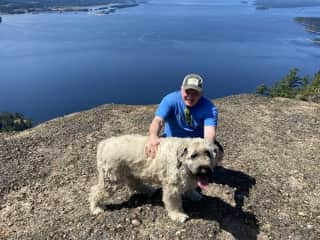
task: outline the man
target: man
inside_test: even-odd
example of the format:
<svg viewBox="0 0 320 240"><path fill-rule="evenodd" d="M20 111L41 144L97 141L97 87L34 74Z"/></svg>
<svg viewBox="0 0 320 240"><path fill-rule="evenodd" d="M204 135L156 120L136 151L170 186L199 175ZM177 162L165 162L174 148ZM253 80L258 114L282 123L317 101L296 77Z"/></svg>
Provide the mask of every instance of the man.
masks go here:
<svg viewBox="0 0 320 240"><path fill-rule="evenodd" d="M218 115L217 107L207 98L203 96L203 81L202 77L196 74L189 74L184 79L180 91L173 92L165 96L159 105L151 124L149 128L149 138L146 147L146 154L152 158L155 156L158 146L160 143L160 133L164 125L164 137L200 137L216 143L223 153L223 147L215 140Z"/></svg>

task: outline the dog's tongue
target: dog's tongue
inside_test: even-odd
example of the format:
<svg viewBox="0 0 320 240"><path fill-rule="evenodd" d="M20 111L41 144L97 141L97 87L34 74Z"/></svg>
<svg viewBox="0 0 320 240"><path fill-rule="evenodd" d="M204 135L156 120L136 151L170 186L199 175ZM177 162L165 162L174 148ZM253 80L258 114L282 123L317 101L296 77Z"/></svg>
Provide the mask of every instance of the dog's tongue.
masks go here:
<svg viewBox="0 0 320 240"><path fill-rule="evenodd" d="M208 180L207 178L203 176L199 176L197 181L197 185L202 189L206 189L208 186Z"/></svg>

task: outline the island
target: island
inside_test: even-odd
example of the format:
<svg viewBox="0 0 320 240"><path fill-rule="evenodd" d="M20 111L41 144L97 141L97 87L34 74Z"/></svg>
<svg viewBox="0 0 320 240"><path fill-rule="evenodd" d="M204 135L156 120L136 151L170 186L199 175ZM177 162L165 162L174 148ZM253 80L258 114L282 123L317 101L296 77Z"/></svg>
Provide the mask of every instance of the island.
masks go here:
<svg viewBox="0 0 320 240"><path fill-rule="evenodd" d="M280 0L282 1L276 0L258 0L254 1L254 3L257 7L257 9L279 8L288 8L305 7L320 6L320 1L310 0Z"/></svg>
<svg viewBox="0 0 320 240"><path fill-rule="evenodd" d="M320 44L320 38L314 38L313 41L314 43L319 44Z"/></svg>
<svg viewBox="0 0 320 240"><path fill-rule="evenodd" d="M39 1L25 0L5 0L0 2L0 13L5 14L17 14L30 13L34 14L42 12L80 12L78 11L86 12L90 12L94 13L97 12L101 14L107 14L115 11L115 9L138 6L137 5L143 2L143 0L54 0L56 1L48 0Z"/></svg>
<svg viewBox="0 0 320 240"><path fill-rule="evenodd" d="M305 26L305 27L307 31L315 33L320 34L320 17L297 17L293 19L295 20L295 21Z"/></svg>
<svg viewBox="0 0 320 240"><path fill-rule="evenodd" d="M308 31L315 34L319 35L320 33L320 17L298 17L294 18L295 21L303 25L307 31ZM320 44L320 38L318 37L313 39L312 38L313 43L318 44Z"/></svg>

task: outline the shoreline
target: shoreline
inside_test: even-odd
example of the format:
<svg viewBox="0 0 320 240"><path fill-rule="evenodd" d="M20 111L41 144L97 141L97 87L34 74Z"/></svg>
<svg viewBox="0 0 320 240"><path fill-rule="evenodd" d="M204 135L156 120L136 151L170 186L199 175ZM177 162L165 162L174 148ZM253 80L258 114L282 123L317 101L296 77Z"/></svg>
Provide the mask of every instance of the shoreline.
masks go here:
<svg viewBox="0 0 320 240"><path fill-rule="evenodd" d="M45 8L37 8L33 7L27 8L19 8L8 11L0 11L0 18L3 16L7 15L22 14L33 14L48 13L52 13L81 12L88 12L89 14L100 15L104 15L112 13L119 9L132 7L136 7L140 4L136 2L131 2L133 3L111 3L98 5L78 6L64 6L62 7L56 6Z"/></svg>

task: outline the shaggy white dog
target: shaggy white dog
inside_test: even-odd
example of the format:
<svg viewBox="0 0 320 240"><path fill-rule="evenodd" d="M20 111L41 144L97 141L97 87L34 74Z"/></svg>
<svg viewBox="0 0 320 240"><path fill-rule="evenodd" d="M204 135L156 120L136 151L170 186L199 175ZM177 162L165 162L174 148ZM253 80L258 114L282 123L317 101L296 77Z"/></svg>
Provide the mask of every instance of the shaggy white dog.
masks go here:
<svg viewBox="0 0 320 240"><path fill-rule="evenodd" d="M98 146L97 154L98 184L92 187L89 198L90 205L90 209L93 214L98 214L102 212L101 202L105 197L109 197L114 193L116 184L126 184L132 190L143 192L148 192L152 188L144 183L154 184L162 186L163 194L163 202L170 218L175 221L182 222L186 221L189 217L183 211L181 198L184 193L192 191L198 186L204 189L208 184L208 178L217 162L221 161L222 154L219 154L219 146L200 138L162 138L155 158L148 158L145 153L145 148L147 140L147 136L133 135L125 135L118 137L114 137L101 141ZM194 198L198 198L197 194L191 194Z"/></svg>

